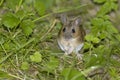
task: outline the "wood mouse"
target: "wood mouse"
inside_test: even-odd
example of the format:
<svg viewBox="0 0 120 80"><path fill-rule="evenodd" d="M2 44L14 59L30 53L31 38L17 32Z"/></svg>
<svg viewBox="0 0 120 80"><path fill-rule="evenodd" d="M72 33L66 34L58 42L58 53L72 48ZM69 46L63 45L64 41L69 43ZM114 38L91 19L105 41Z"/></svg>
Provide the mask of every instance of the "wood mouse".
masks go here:
<svg viewBox="0 0 120 80"><path fill-rule="evenodd" d="M71 52L78 54L76 55L80 58L82 58L81 54L79 54L79 52L83 46L84 45L84 41L85 31L82 27L83 26L79 26L81 25L81 21L80 18L76 18L76 19L70 21L70 19L69 21L66 15L61 15L62 28L60 30L58 34L57 40L58 44L62 51L64 51L66 55L73 53Z"/></svg>

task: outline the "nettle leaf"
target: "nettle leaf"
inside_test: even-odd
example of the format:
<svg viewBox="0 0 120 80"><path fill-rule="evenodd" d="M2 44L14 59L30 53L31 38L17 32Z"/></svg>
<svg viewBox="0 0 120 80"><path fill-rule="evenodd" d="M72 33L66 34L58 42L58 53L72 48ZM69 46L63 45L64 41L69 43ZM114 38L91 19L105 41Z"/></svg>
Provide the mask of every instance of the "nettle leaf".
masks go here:
<svg viewBox="0 0 120 80"><path fill-rule="evenodd" d="M107 18L102 17L100 18L95 18L91 20L91 22L93 26L92 25L92 30L91 30L94 36L98 36L100 33L101 32L107 29L108 23L109 16L108 18L108 16L104 16Z"/></svg>
<svg viewBox="0 0 120 80"><path fill-rule="evenodd" d="M94 36L91 34L89 34L85 36L85 40L89 41L88 42L93 40Z"/></svg>
<svg viewBox="0 0 120 80"><path fill-rule="evenodd" d="M91 34L89 34L85 36L85 40L89 41L87 42L99 43L100 41L100 39L96 37ZM89 44L86 46L90 46L90 44Z"/></svg>
<svg viewBox="0 0 120 80"><path fill-rule="evenodd" d="M107 1L105 0L94 0L94 2L99 3L103 3Z"/></svg>
<svg viewBox="0 0 120 80"><path fill-rule="evenodd" d="M104 21L102 18L95 18L91 20L92 25L97 26L101 26Z"/></svg>
<svg viewBox="0 0 120 80"><path fill-rule="evenodd" d="M19 17L21 21L25 16L26 14L27 13L23 10L19 10L19 12L18 10L16 14L17 16L18 17Z"/></svg>
<svg viewBox="0 0 120 80"><path fill-rule="evenodd" d="M98 32L105 30L106 27L104 27L104 21L105 23L104 19L100 18L95 18L91 20L92 26L93 24L92 29L92 31L96 36Z"/></svg>
<svg viewBox="0 0 120 80"><path fill-rule="evenodd" d="M30 20L25 20L20 23L20 27L21 27L25 35L28 36L32 33L33 29L35 26L34 22L33 22Z"/></svg>
<svg viewBox="0 0 120 80"><path fill-rule="evenodd" d="M113 2L112 4L111 2L111 9L116 10L118 9L118 5L117 4Z"/></svg>
<svg viewBox="0 0 120 80"><path fill-rule="evenodd" d="M107 33L102 32L99 36L100 39L105 39L107 37Z"/></svg>
<svg viewBox="0 0 120 80"><path fill-rule="evenodd" d="M3 25L4 25L9 28L12 28L17 27L20 22L20 19L18 18L17 17L15 14L11 13L7 13L3 15L2 20Z"/></svg>
<svg viewBox="0 0 120 80"><path fill-rule="evenodd" d="M102 19L107 20L111 19L110 18L110 16L109 15L106 15L102 16Z"/></svg>
<svg viewBox="0 0 120 80"><path fill-rule="evenodd" d="M111 33L118 33L118 31L115 27L111 25L111 26L108 27L108 32Z"/></svg>
<svg viewBox="0 0 120 80"><path fill-rule="evenodd" d="M93 36L97 36L100 31L102 31L97 27L99 26L92 26L92 30L91 31Z"/></svg>
<svg viewBox="0 0 120 80"><path fill-rule="evenodd" d="M92 41L94 43L99 43L100 41L100 39L96 37L94 37Z"/></svg>
<svg viewBox="0 0 120 80"><path fill-rule="evenodd" d="M21 69L26 70L30 69L29 68L29 66L28 62L23 62L21 68Z"/></svg>
<svg viewBox="0 0 120 80"><path fill-rule="evenodd" d="M109 1L105 2L105 3L100 9L97 15L100 16L101 15L105 15L105 14L110 12L112 10L117 10L118 6L117 3L116 3L113 1Z"/></svg>
<svg viewBox="0 0 120 80"><path fill-rule="evenodd" d="M94 46L93 45L93 44L86 42L84 44L84 49L88 49Z"/></svg>
<svg viewBox="0 0 120 80"><path fill-rule="evenodd" d="M114 27L110 21L105 21L106 26L107 28L106 27L107 32L111 33L110 34L114 33L118 33L118 30Z"/></svg>
<svg viewBox="0 0 120 80"><path fill-rule="evenodd" d="M111 11L111 3L110 2L106 2L100 9L97 15L104 15L109 12Z"/></svg>
<svg viewBox="0 0 120 80"><path fill-rule="evenodd" d="M36 62L41 62L42 60L42 56L39 52L35 52L34 54L30 56L31 61Z"/></svg>
<svg viewBox="0 0 120 80"><path fill-rule="evenodd" d="M6 1L6 6L11 9L14 10L16 10L17 6L18 8L19 2L21 0L8 0L10 1Z"/></svg>

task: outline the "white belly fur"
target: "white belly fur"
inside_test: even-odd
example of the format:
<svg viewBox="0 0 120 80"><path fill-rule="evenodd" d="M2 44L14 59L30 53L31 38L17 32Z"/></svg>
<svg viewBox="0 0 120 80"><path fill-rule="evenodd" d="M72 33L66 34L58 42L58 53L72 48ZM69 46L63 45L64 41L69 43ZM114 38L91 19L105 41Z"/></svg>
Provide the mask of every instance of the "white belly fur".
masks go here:
<svg viewBox="0 0 120 80"><path fill-rule="evenodd" d="M75 39L72 39L68 41L62 40L58 40L58 44L61 49L62 50L67 54L69 54L73 52L77 53L76 54L80 51L84 44L84 43L77 44L75 43Z"/></svg>

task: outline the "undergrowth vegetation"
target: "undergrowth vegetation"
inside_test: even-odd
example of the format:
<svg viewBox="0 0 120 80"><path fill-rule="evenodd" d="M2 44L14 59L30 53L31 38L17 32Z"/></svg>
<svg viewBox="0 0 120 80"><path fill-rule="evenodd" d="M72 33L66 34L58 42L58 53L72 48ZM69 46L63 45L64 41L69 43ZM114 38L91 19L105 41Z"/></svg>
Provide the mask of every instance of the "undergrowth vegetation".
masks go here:
<svg viewBox="0 0 120 80"><path fill-rule="evenodd" d="M120 80L120 31L116 28L120 27L120 23L119 7L118 0L62 0L0 0L0 80L7 80ZM85 37L85 44L83 50L83 61L78 60L74 54L72 55L64 56L64 52L59 49L56 41L57 35L62 25L58 18L61 13L63 14L66 13L71 16L81 16L83 26L87 33ZM116 19L111 16L115 15Z"/></svg>

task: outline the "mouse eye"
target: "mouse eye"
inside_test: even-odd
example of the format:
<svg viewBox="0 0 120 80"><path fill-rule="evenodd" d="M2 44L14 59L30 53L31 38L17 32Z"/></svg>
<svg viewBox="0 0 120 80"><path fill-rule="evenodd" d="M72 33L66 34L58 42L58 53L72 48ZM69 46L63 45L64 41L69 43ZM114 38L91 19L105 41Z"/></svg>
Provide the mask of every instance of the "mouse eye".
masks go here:
<svg viewBox="0 0 120 80"><path fill-rule="evenodd" d="M72 33L75 33L75 29L72 29Z"/></svg>
<svg viewBox="0 0 120 80"><path fill-rule="evenodd" d="M63 28L63 32L67 31L66 30L66 28Z"/></svg>

